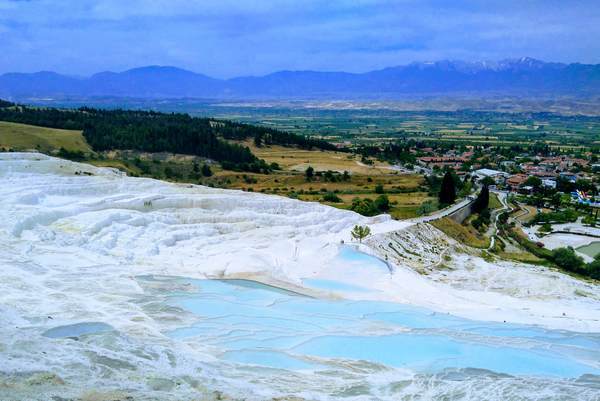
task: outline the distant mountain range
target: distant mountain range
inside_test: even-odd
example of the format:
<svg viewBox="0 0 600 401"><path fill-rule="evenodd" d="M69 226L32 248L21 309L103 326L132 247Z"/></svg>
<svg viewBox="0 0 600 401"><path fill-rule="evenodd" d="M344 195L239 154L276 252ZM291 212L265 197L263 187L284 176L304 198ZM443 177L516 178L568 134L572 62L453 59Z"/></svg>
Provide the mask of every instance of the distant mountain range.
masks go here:
<svg viewBox="0 0 600 401"><path fill-rule="evenodd" d="M416 63L363 73L300 71L282 71L259 77L244 77L222 80L174 67L152 66L137 68L118 73L112 72L101 72L86 78L71 77L53 72L21 73L7 73L0 76L0 97L15 100L37 98L78 98L101 97L166 98L255 99L324 99L383 98L392 99L415 95L432 95L460 93L480 95L493 94L526 96L531 95L576 95L595 96L600 95L600 65L550 63L528 58L495 62L442 61L427 63Z"/></svg>

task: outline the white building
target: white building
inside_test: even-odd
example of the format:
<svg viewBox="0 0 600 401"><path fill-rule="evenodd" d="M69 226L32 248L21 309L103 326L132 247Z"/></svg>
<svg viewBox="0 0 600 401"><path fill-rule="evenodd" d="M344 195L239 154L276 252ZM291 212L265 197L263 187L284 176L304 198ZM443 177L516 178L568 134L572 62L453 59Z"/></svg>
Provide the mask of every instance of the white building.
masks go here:
<svg viewBox="0 0 600 401"><path fill-rule="evenodd" d="M491 169L483 168L484 169L475 170L473 173L477 179L479 181L487 177L493 179L497 184L504 183L509 176L509 174L505 172Z"/></svg>

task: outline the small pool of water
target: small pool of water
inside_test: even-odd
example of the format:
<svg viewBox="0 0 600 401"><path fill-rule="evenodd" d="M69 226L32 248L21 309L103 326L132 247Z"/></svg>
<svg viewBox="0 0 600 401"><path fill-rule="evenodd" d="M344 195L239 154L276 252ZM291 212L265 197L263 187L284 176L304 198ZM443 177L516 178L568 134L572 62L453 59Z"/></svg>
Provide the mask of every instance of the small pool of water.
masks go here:
<svg viewBox="0 0 600 401"><path fill-rule="evenodd" d="M346 245L341 247L338 255L338 259L343 262L361 266L366 269L373 269L377 271L388 273L390 272L388 265L383 261L375 257L359 251L352 246Z"/></svg>
<svg viewBox="0 0 600 401"><path fill-rule="evenodd" d="M330 300L313 299L272 287L241 280L186 280L198 290L194 293L173 294L167 302L197 315L197 323L171 331L168 335L174 338L187 341L199 341L216 349L218 358L236 363L295 371L326 369L341 364L369 363L385 367L409 369L419 373L434 373L450 368L483 369L503 374L576 378L586 374L600 374L600 335L548 330L529 326L472 321L415 307L386 302ZM335 289L345 289L347 284L317 281L316 284Z"/></svg>
<svg viewBox="0 0 600 401"><path fill-rule="evenodd" d="M600 241L596 241L584 246L579 247L578 246L577 251L589 256L593 258L600 254Z"/></svg>
<svg viewBox="0 0 600 401"><path fill-rule="evenodd" d="M99 322L82 322L74 324L59 326L50 329L44 332L43 335L50 338L76 338L84 335L97 334L114 330L113 327L105 323Z"/></svg>

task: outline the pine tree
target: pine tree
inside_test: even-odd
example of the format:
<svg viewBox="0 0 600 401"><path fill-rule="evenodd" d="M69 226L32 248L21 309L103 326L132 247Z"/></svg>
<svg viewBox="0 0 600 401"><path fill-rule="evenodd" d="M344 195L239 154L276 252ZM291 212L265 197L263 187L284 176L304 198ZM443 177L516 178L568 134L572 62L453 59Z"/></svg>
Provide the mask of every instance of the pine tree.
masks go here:
<svg viewBox="0 0 600 401"><path fill-rule="evenodd" d="M310 166L306 169L305 174L307 181L311 181L314 175L314 168Z"/></svg>
<svg viewBox="0 0 600 401"><path fill-rule="evenodd" d="M352 237L359 240L359 242L362 242L362 238L363 239L370 235L371 231L369 227L367 226L363 226L355 225L351 233Z"/></svg>
<svg viewBox="0 0 600 401"><path fill-rule="evenodd" d="M262 147L262 138L260 134L256 134L254 137L254 145L259 148Z"/></svg>
<svg viewBox="0 0 600 401"><path fill-rule="evenodd" d="M456 199L456 192L454 180L451 173L447 171L444 176L441 184L441 188L439 194L439 203L446 205L453 204Z"/></svg>
<svg viewBox="0 0 600 401"><path fill-rule="evenodd" d="M472 209L473 213L480 213L484 210L488 208L489 204L489 189L487 185L484 185L477 198L473 204Z"/></svg>
<svg viewBox="0 0 600 401"><path fill-rule="evenodd" d="M212 176L212 171L209 165L205 164L202 167L201 171L203 176L205 177L209 177Z"/></svg>

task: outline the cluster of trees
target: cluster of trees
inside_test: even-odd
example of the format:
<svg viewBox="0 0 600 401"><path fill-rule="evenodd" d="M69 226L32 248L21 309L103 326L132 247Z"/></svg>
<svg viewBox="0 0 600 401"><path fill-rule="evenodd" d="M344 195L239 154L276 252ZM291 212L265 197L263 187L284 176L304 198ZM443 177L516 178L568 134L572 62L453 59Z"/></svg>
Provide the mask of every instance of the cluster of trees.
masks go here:
<svg viewBox="0 0 600 401"><path fill-rule="evenodd" d="M572 181L565 177L559 176L556 180L556 188L544 186L542 181L539 177L531 176L523 184L523 186L531 186L535 194L544 197L549 197L560 192L568 194L576 190L580 190L593 195L597 195L597 188L591 180L579 179L575 182Z"/></svg>
<svg viewBox="0 0 600 401"><path fill-rule="evenodd" d="M528 224L529 225L549 223L554 224L559 224L571 222L575 222L579 215L574 209L568 208L562 211L547 212L543 212L537 213L534 217Z"/></svg>
<svg viewBox="0 0 600 401"><path fill-rule="evenodd" d="M453 170L447 170L443 177L441 178L435 174L432 174L425 177L428 185L429 190L428 192L430 196L437 196L441 207L454 203L457 197L464 197L471 193L472 185L470 178L467 174L462 180Z"/></svg>
<svg viewBox="0 0 600 401"><path fill-rule="evenodd" d="M76 161L81 161L85 159L85 154L80 150L68 150L63 147L61 147L57 155L61 158Z"/></svg>
<svg viewBox="0 0 600 401"><path fill-rule="evenodd" d="M337 203L341 203L342 201L342 199L337 196L334 192L328 192L321 198L326 202Z"/></svg>
<svg viewBox="0 0 600 401"><path fill-rule="evenodd" d="M333 183L338 182L343 182L350 181L351 177L348 171L344 171L342 175L339 172L328 170L324 172L320 171L316 171L312 166L308 166L305 172L305 179L309 182L316 178L320 181Z"/></svg>
<svg viewBox="0 0 600 401"><path fill-rule="evenodd" d="M0 108L4 108L14 106L14 103L13 103L0 99Z"/></svg>
<svg viewBox="0 0 600 401"><path fill-rule="evenodd" d="M249 138L253 139L255 146L260 147L267 145L295 146L306 150L317 149L335 151L341 150L345 152L345 149L338 149L335 145L323 140L282 131L275 129L228 121L219 121L220 133L225 139L240 140L244 140Z"/></svg>
<svg viewBox="0 0 600 401"><path fill-rule="evenodd" d="M480 212L476 218L471 221L471 225L476 229L481 231L486 227L490 225L491 221L491 213L489 209L485 208Z"/></svg>
<svg viewBox="0 0 600 401"><path fill-rule="evenodd" d="M375 200L368 198L361 199L359 198L354 198L350 209L362 215L367 216L373 216L379 214L388 212L390 209L390 203L389 198L385 195L379 195Z"/></svg>
<svg viewBox="0 0 600 401"><path fill-rule="evenodd" d="M592 262L586 264L582 257L577 255L572 247L564 247L555 249L552 251L551 256L554 263L565 270L591 277L595 279L600 279L600 254L596 256Z"/></svg>
<svg viewBox="0 0 600 401"><path fill-rule="evenodd" d="M593 278L597 280L600 280L600 255L596 255L595 259L585 267L588 275Z"/></svg>
<svg viewBox="0 0 600 401"><path fill-rule="evenodd" d="M361 155L363 159L370 157L375 157L380 160L392 163L401 163L405 165L414 165L416 162L416 158L415 154L411 152L411 147L416 145L414 141L409 141L407 142L390 143L382 146L374 146L362 145L357 149L357 153Z"/></svg>
<svg viewBox="0 0 600 401"><path fill-rule="evenodd" d="M148 152L165 152L189 154L210 158L221 162L230 164L230 168L258 172L268 172L270 168L265 162L255 157L247 147L229 143L218 138L218 126L210 125L211 120L195 119L185 115L151 114L144 112L120 111L100 111L98 115L85 122L83 130L83 135L94 150L101 151L115 149L130 149Z"/></svg>
<svg viewBox="0 0 600 401"><path fill-rule="evenodd" d="M537 257L547 260L561 268L567 271L598 279L600 279L600 255L597 255L593 261L586 264L582 257L576 254L572 247L565 247L549 250L537 243L532 242L524 235L517 232L514 228L514 223L508 224L508 220L509 212L504 212L499 215L498 224L501 234L509 236L525 249Z"/></svg>
<svg viewBox="0 0 600 401"><path fill-rule="evenodd" d="M278 167L257 158L247 147L231 143L222 139L243 139L260 136L267 143L286 145L293 145L305 148L317 147L323 149L332 150L336 147L330 143L276 130L228 121L218 121L213 119L192 117L187 114L128 110L106 110L83 107L75 110L64 110L52 108L36 108L24 106L5 107L13 103L3 102L4 107L0 107L0 120L54 128L82 130L85 138L95 151L126 149L150 152L166 152L197 155L219 161L225 169L266 173Z"/></svg>
<svg viewBox="0 0 600 401"><path fill-rule="evenodd" d="M469 181L461 181L455 173L447 171L444 175L439 185L438 200L441 207L453 204L457 197L457 189L461 189L461 195L466 195L471 189L471 185ZM479 214L477 218L473 220L472 225L479 230L481 227L489 225L491 213L488 208L489 204L489 183L484 182L482 189L473 204L471 208L472 213ZM430 210L422 210L421 213L425 214Z"/></svg>
<svg viewBox="0 0 600 401"><path fill-rule="evenodd" d="M453 204L456 200L458 196L466 196L472 191L472 184L467 175L463 181L452 171L446 171L441 181L434 175L428 176L427 179L428 183L432 190L437 192L439 203L441 207L447 206ZM484 180L482 189L472 206L472 213L481 213L488 208L489 202L489 188L490 182Z"/></svg>
<svg viewBox="0 0 600 401"><path fill-rule="evenodd" d="M564 177L558 177L557 182L556 191L567 193L570 193L576 190L580 190L584 192L590 193L593 195L598 195L596 187L592 181L583 179L579 179L575 182L573 182L568 179Z"/></svg>

